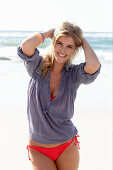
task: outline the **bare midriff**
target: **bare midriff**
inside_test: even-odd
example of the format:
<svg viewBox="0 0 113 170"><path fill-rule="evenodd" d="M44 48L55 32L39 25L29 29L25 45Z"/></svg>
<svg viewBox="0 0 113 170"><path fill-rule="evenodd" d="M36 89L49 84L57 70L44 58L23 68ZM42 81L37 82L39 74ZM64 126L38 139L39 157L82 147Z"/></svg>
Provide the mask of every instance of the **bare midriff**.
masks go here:
<svg viewBox="0 0 113 170"><path fill-rule="evenodd" d="M59 146L69 141L71 140L69 140L65 141L65 142L53 144L44 144L36 142L30 139L29 139L28 143L29 141L29 145L31 145L41 147L50 148Z"/></svg>

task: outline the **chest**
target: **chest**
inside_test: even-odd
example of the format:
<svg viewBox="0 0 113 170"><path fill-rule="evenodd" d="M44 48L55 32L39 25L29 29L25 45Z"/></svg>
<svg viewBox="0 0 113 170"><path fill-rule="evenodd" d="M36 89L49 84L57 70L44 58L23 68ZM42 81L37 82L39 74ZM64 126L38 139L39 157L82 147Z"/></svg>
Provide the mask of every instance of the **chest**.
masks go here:
<svg viewBox="0 0 113 170"><path fill-rule="evenodd" d="M62 77L61 73L60 75L56 75L52 74L50 76L50 96L52 97L57 96L58 91L59 91Z"/></svg>
<svg viewBox="0 0 113 170"><path fill-rule="evenodd" d="M40 77L39 81L37 78L34 84L32 89L33 89L31 93L30 94L31 98L34 104L36 102L38 106L38 108L40 108L49 112L54 113L54 114L58 112L58 114L65 113L66 111L65 109L69 110L70 112L70 109L73 109L73 104L75 96L72 96L76 93L73 93L73 90L70 85L70 82L67 75L64 72L62 75L58 76L50 76L50 71L47 76L42 79ZM50 100L52 96L53 97L56 96L53 100ZM67 108L68 106L68 109Z"/></svg>

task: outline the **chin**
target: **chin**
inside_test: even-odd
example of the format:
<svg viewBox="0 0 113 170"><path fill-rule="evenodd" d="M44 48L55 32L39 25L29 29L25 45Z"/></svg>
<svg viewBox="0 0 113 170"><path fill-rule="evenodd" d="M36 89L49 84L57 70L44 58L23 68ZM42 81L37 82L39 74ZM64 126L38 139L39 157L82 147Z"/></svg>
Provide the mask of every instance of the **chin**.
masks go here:
<svg viewBox="0 0 113 170"><path fill-rule="evenodd" d="M66 64L64 63L68 62L61 59L55 59L57 63L62 64Z"/></svg>

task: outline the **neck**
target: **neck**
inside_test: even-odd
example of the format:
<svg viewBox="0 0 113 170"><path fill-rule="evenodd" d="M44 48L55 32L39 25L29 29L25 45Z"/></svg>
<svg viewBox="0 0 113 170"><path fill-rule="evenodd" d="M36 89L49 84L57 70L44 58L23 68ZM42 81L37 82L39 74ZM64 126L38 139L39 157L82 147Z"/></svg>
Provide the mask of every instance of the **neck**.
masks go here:
<svg viewBox="0 0 113 170"><path fill-rule="evenodd" d="M62 73L62 70L64 66L64 64L60 64L55 61L54 61L52 69L52 73L53 72L56 74Z"/></svg>

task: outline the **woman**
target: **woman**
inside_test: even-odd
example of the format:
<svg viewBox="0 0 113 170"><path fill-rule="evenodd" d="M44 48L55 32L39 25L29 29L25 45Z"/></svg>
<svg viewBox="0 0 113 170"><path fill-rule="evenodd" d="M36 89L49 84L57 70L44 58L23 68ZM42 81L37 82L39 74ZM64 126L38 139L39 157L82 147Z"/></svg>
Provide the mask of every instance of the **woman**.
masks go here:
<svg viewBox="0 0 113 170"><path fill-rule="evenodd" d="M74 113L74 103L76 96L78 87L82 84L89 84L95 80L100 71L100 64L98 59L95 53L86 40L83 36L83 32L78 26L68 22L63 22L60 27L59 27L54 30L50 30L46 32L40 33L39 32L35 33L31 36L24 40L18 48L18 54L24 61L25 66L31 78L28 89L28 107L27 109L29 125L29 145L27 146L29 159L31 160L32 164L33 170L78 170L79 160L79 143L77 139L77 129L72 122L71 119ZM47 53L45 57L40 56L37 47L47 38L52 38L51 50ZM85 62L77 65L72 64L72 60L82 46L85 56Z"/></svg>

